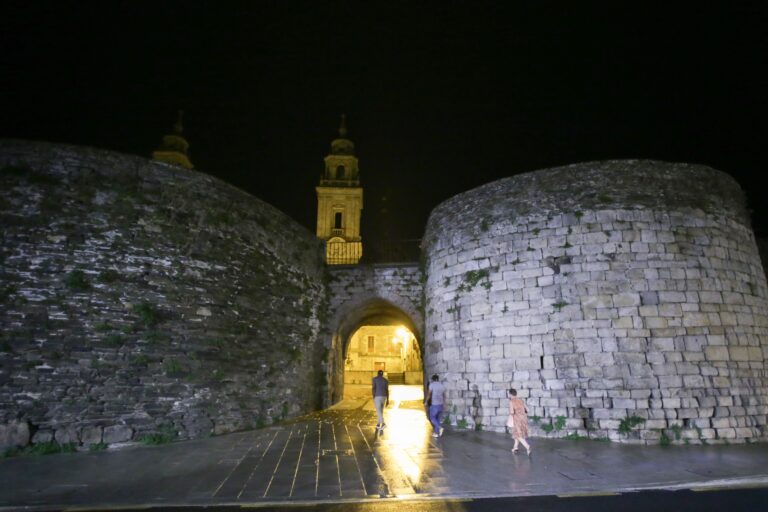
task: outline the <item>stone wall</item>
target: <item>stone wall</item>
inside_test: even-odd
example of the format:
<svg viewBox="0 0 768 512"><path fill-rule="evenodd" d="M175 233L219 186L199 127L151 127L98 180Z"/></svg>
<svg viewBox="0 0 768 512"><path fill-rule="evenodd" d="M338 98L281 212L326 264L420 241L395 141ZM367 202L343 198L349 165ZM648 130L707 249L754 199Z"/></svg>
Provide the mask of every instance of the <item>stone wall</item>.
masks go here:
<svg viewBox="0 0 768 512"><path fill-rule="evenodd" d="M139 158L86 148L11 140L0 142L0 223L3 227L0 266L0 425L20 439L25 424L34 442L55 441L88 445L133 440L150 435L186 438L255 427L315 409L322 401L323 355L319 334L326 300L321 245L311 233L269 205L209 175Z"/></svg>
<svg viewBox="0 0 768 512"><path fill-rule="evenodd" d="M440 373L449 389L449 414L494 430L503 430L507 413L506 388L517 387L529 405L535 434L575 434L648 442L683 439L687 442L738 442L766 438L768 325L766 281L739 186L726 174L701 166L644 161L612 161L581 164L524 174L488 184L448 200L433 211L426 230L425 251L427 260L425 373Z"/></svg>
<svg viewBox="0 0 768 512"><path fill-rule="evenodd" d="M328 266L329 324L331 331L329 370L328 379L332 388L329 394L332 401L340 400L343 393L344 362L346 354L346 344L356 329L362 325L388 325L403 324L412 331L420 345L423 338L423 281L423 274L418 264L390 264L384 265Z"/></svg>

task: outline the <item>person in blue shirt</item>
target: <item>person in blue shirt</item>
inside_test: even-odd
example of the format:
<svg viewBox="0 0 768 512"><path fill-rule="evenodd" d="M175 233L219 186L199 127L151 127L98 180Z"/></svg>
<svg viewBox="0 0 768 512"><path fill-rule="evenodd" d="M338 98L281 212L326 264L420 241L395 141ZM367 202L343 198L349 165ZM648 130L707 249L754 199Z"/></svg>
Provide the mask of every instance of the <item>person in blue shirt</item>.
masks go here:
<svg viewBox="0 0 768 512"><path fill-rule="evenodd" d="M439 378L436 374L431 377L431 382L429 383L428 392L424 404L429 405L428 414L434 430L432 436L439 437L443 434L444 430L440 423L444 405L445 387L439 382Z"/></svg>

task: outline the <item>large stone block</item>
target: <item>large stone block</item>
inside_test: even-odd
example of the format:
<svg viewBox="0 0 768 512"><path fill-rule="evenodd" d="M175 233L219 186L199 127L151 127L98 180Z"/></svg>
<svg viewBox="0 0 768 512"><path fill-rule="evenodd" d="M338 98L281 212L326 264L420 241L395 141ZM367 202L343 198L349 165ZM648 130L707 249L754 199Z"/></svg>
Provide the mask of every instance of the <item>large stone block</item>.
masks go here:
<svg viewBox="0 0 768 512"><path fill-rule="evenodd" d="M541 369L541 358L521 358L516 360L515 361L515 366L517 370L536 370Z"/></svg>
<svg viewBox="0 0 768 512"><path fill-rule="evenodd" d="M25 421L14 420L5 424L0 424L0 451L15 447L23 447L30 443L30 433L29 424Z"/></svg>
<svg viewBox="0 0 768 512"><path fill-rule="evenodd" d="M77 427L72 425L70 426L60 427L55 430L54 438L57 443L62 444L80 444Z"/></svg>
<svg viewBox="0 0 768 512"><path fill-rule="evenodd" d="M578 373L579 377L586 378L600 378L604 376L603 368L598 366L582 366L578 368Z"/></svg>
<svg viewBox="0 0 768 512"><path fill-rule="evenodd" d="M621 293L613 295L612 299L614 307L620 307L639 306L641 305L640 294L638 293L628 293Z"/></svg>
<svg viewBox="0 0 768 512"><path fill-rule="evenodd" d="M737 361L749 361L750 359L749 347L743 346L730 346L728 349L730 356L730 360Z"/></svg>
<svg viewBox="0 0 768 512"><path fill-rule="evenodd" d="M515 359L496 358L485 362L491 372L506 373L512 372L518 369L522 369L517 366L515 361L519 361L519 359L515 360ZM468 364L467 371L474 371L470 369L469 362ZM470 367L474 368L475 366Z"/></svg>
<svg viewBox="0 0 768 512"><path fill-rule="evenodd" d="M615 363L613 354L609 352L602 353L584 353L584 361L586 366L592 366L607 367L611 366Z"/></svg>
<svg viewBox="0 0 768 512"><path fill-rule="evenodd" d="M705 387L705 381L703 376L697 375L684 375L683 378L683 383L686 388L700 388Z"/></svg>
<svg viewBox="0 0 768 512"><path fill-rule="evenodd" d="M54 437L54 433L52 430L44 429L40 429L33 434L31 441L34 444L43 443L47 443L53 441Z"/></svg>
<svg viewBox="0 0 768 512"><path fill-rule="evenodd" d="M725 361L729 360L729 355L728 348L723 346L708 346L704 348L704 352L705 356L708 361Z"/></svg>
<svg viewBox="0 0 768 512"><path fill-rule="evenodd" d="M636 409L636 401L631 399L613 399L612 404L613 408L622 409Z"/></svg>
<svg viewBox="0 0 768 512"><path fill-rule="evenodd" d="M698 418L699 416L699 411L696 409L677 409L677 417L681 419Z"/></svg>
<svg viewBox="0 0 768 512"><path fill-rule="evenodd" d="M490 365L488 360L472 360L466 362L466 371L476 373L488 373L490 370ZM503 371L505 370L496 369L493 371ZM498 361L497 359L493 361Z"/></svg>
<svg viewBox="0 0 768 512"><path fill-rule="evenodd" d="M715 428L717 438L724 439L732 439L736 438L736 428Z"/></svg>
<svg viewBox="0 0 768 512"><path fill-rule="evenodd" d="M103 430L101 426L86 426L81 429L80 438L81 443L87 446L97 444L102 442L102 438Z"/></svg>
<svg viewBox="0 0 768 512"><path fill-rule="evenodd" d="M110 444L124 442L131 440L134 432L132 428L124 425L112 425L104 428L102 438L104 443Z"/></svg>
<svg viewBox="0 0 768 512"><path fill-rule="evenodd" d="M503 357L509 359L513 359L521 357L527 357L531 356L531 345L527 343L516 343L514 344L505 344L503 347Z"/></svg>
<svg viewBox="0 0 768 512"><path fill-rule="evenodd" d="M561 354L559 355L555 355L554 358L555 367L559 368L578 367L584 364L584 357L580 354Z"/></svg>

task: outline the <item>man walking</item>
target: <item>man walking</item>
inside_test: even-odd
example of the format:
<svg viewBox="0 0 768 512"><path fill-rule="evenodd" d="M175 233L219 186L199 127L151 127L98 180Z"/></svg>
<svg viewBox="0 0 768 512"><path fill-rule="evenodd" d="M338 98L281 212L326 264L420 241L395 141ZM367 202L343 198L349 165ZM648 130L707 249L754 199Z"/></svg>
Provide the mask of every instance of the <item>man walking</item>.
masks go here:
<svg viewBox="0 0 768 512"><path fill-rule="evenodd" d="M372 391L374 403L378 417L378 422L376 426L377 430L383 430L385 426L383 411L384 406L389 402L388 380L383 375L383 370L378 370L377 376L372 379Z"/></svg>
<svg viewBox="0 0 768 512"><path fill-rule="evenodd" d="M428 388L428 392L424 404L429 406L428 414L434 430L432 437L440 437L443 433L444 429L440 424L444 403L445 387L439 382L439 378L436 374L431 377L431 381Z"/></svg>

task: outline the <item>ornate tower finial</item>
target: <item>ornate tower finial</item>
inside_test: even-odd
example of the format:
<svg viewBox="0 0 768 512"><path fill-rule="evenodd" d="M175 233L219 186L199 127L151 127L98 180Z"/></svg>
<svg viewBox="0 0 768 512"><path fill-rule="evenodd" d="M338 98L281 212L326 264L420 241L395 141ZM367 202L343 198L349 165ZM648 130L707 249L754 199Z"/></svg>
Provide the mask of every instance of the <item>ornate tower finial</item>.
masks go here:
<svg viewBox="0 0 768 512"><path fill-rule="evenodd" d="M178 112L178 116L177 121L174 126L174 132L178 134L181 134L183 130L183 115L184 111L183 110L179 110Z"/></svg>
<svg viewBox="0 0 768 512"><path fill-rule="evenodd" d="M346 116L345 114L341 114L341 122L339 130L339 134L341 138L346 138L347 134L346 120Z"/></svg>
<svg viewBox="0 0 768 512"><path fill-rule="evenodd" d="M173 133L164 136L158 149L152 152L152 159L180 166L189 169L195 168L189 159L188 152L189 144L182 135L183 125L183 111L179 109L177 120L173 128Z"/></svg>

